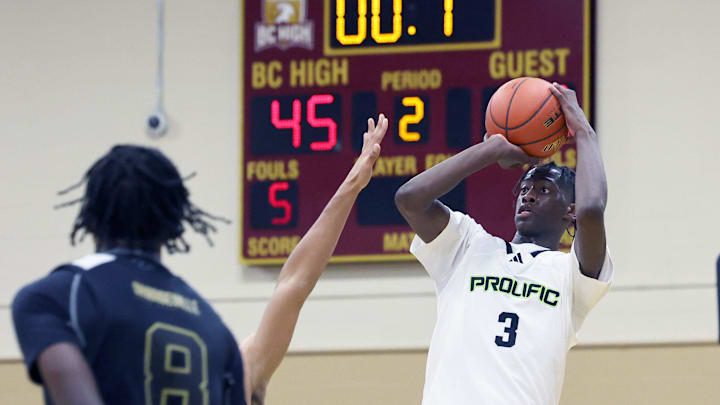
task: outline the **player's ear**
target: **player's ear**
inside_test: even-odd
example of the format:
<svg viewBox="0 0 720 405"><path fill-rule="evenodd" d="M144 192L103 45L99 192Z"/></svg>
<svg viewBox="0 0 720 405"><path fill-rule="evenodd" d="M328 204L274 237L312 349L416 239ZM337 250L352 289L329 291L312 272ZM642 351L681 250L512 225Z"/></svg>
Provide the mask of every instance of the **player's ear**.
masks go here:
<svg viewBox="0 0 720 405"><path fill-rule="evenodd" d="M563 218L564 219L568 220L570 222L574 222L576 218L575 209L575 203L571 203L567 208L567 212Z"/></svg>

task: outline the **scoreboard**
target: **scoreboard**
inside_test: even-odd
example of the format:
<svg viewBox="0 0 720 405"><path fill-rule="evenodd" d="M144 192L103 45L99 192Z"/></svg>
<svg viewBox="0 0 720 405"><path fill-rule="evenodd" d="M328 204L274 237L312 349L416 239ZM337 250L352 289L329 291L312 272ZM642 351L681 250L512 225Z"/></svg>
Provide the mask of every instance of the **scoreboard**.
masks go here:
<svg viewBox="0 0 720 405"><path fill-rule="evenodd" d="M485 109L491 95L506 81L521 76L535 76L566 84L577 91L581 104L589 116L591 98L592 0L245 0L241 2L240 151L240 260L249 264L281 264L322 211L360 153L368 118L384 113L389 118L389 128L370 183L359 195L331 262L413 260L408 248L414 235L394 205L394 193L406 180L483 139ZM512 188L521 171L505 171L494 165L470 177L440 199L453 209L468 213L492 233L509 240L515 232ZM568 145L549 158L557 163L575 167L575 146Z"/></svg>

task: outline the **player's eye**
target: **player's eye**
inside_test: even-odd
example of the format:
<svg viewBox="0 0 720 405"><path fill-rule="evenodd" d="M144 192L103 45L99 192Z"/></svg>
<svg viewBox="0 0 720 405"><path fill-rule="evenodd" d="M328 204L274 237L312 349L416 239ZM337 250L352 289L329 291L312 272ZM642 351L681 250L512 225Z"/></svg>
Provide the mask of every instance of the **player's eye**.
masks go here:
<svg viewBox="0 0 720 405"><path fill-rule="evenodd" d="M549 188L545 187L544 186L541 190L542 193L544 194L548 194L550 192Z"/></svg>
<svg viewBox="0 0 720 405"><path fill-rule="evenodd" d="M526 194L529 190L529 187L527 186L522 186L520 190L521 195L522 194Z"/></svg>

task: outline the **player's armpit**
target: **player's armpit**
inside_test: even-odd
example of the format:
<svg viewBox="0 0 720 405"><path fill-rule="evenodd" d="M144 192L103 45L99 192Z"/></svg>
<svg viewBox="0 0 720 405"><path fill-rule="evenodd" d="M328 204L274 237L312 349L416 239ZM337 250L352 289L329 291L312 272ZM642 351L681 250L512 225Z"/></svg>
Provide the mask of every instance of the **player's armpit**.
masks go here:
<svg viewBox="0 0 720 405"><path fill-rule="evenodd" d="M57 405L99 405L103 404L94 376L83 354L76 345L69 343L57 343L44 350L38 358L38 367L45 386L48 390L53 401Z"/></svg>

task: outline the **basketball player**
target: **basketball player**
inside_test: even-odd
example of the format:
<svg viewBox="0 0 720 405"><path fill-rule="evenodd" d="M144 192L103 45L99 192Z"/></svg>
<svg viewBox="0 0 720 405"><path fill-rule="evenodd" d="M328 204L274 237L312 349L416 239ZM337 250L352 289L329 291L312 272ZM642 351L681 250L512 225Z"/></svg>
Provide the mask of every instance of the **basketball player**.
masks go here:
<svg viewBox="0 0 720 405"><path fill-rule="evenodd" d="M470 217L445 206L438 199L466 177L494 163L506 168L536 161L500 135L494 135L414 177L398 190L395 204L417 234L410 249L429 273L436 286L438 316L428 356L423 405L536 404L557 404L560 397L567 352L576 342L576 334L588 312L608 290L612 276L612 265L607 251L603 216L606 203L606 180L596 135L579 106L574 91L555 84L550 89L560 103L569 129L576 142L578 154L577 175L570 169L549 164L533 166L522 175L516 187L515 221L517 232L510 243L490 234ZM557 251L562 234L573 224L577 232L569 255Z"/></svg>
<svg viewBox="0 0 720 405"><path fill-rule="evenodd" d="M85 175L86 189L71 236L73 242L78 232L88 232L95 239L97 253L60 266L47 276L23 288L13 302L13 318L18 338L31 379L44 387L46 403L59 405L134 404L213 404L263 404L266 385L287 351L301 308L327 264L358 193L368 184L388 122L381 114L376 127L370 118L361 154L347 176L314 224L293 251L280 272L276 287L256 332L244 340L240 348L223 322L204 299L160 263L160 250L164 245L169 253L190 250L183 239L184 223L205 236L215 228L206 220L212 217L189 202L187 189L174 165L157 150L135 146L117 146L95 163Z"/></svg>

